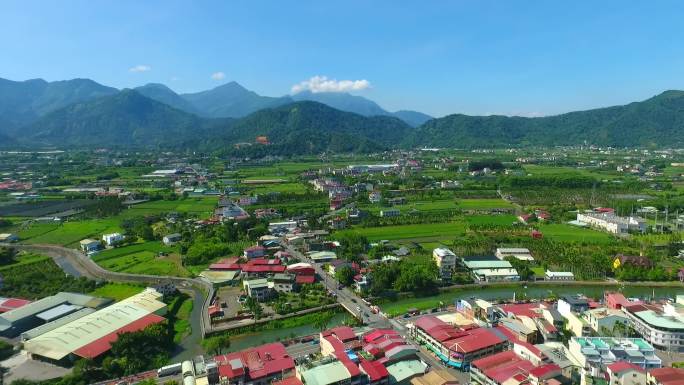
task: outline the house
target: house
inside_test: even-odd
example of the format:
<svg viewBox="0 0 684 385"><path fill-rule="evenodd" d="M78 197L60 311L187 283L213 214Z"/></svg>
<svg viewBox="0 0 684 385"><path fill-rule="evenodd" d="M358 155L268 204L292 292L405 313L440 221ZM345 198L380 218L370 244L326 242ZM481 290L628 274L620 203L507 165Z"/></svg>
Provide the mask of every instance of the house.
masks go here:
<svg viewBox="0 0 684 385"><path fill-rule="evenodd" d="M653 261L647 257L643 256L637 256L617 255L613 262L613 268L617 270L618 269L623 266L629 266L642 268L649 269L653 267Z"/></svg>
<svg viewBox="0 0 684 385"><path fill-rule="evenodd" d="M545 280L550 281L574 281L574 274L571 272L555 272L548 270L545 273Z"/></svg>
<svg viewBox="0 0 684 385"><path fill-rule="evenodd" d="M572 337L568 344L568 349L571 355L583 369L585 374L592 377L601 377L605 376L607 367L615 362L624 361L637 365L644 369L648 370L662 367L662 360L656 355L654 347L641 338L617 338L595 337Z"/></svg>
<svg viewBox="0 0 684 385"><path fill-rule="evenodd" d="M501 260L504 260L509 257L514 257L519 260L524 261L535 261L531 254L529 249L525 248L497 248L495 254L496 257Z"/></svg>
<svg viewBox="0 0 684 385"><path fill-rule="evenodd" d="M263 257L265 254L265 248L261 246L254 246L244 249L244 257L250 259Z"/></svg>
<svg viewBox="0 0 684 385"><path fill-rule="evenodd" d="M291 274L277 273L272 276L273 288L276 292L283 292L287 293L292 291L295 283L295 275Z"/></svg>
<svg viewBox="0 0 684 385"><path fill-rule="evenodd" d="M243 288L249 297L254 298L259 302L263 302L267 300L271 297L272 293L272 287L269 283L267 279L263 278L259 279L247 280L243 281Z"/></svg>
<svg viewBox="0 0 684 385"><path fill-rule="evenodd" d="M84 239L79 242L80 247L82 251L86 253L90 253L98 251L101 247L101 242L97 240L89 239Z"/></svg>
<svg viewBox="0 0 684 385"><path fill-rule="evenodd" d="M684 368L677 368L668 367L662 368L653 369L647 372L646 380L648 385L680 385L684 384Z"/></svg>
<svg viewBox="0 0 684 385"><path fill-rule="evenodd" d="M416 377L411 380L411 385L459 385L458 379L445 369L433 369L427 373L422 376Z"/></svg>
<svg viewBox="0 0 684 385"><path fill-rule="evenodd" d="M442 279L449 278L455 269L456 263L456 256L450 249L446 248L435 248L433 251L433 258L440 272L440 276Z"/></svg>
<svg viewBox="0 0 684 385"><path fill-rule="evenodd" d="M370 193L369 194L368 198L370 203L380 203L382 199L382 196L380 192L378 191L374 191Z"/></svg>
<svg viewBox="0 0 684 385"><path fill-rule="evenodd" d="M163 241L164 245L169 246L173 245L180 241L182 238L181 234L177 233L172 233L174 234L169 234L163 237Z"/></svg>
<svg viewBox="0 0 684 385"><path fill-rule="evenodd" d="M113 233L109 234L106 234L102 236L102 240L105 242L106 246L114 246L123 241L124 240L124 236L122 234L118 233Z"/></svg>
<svg viewBox="0 0 684 385"><path fill-rule="evenodd" d="M380 211L380 217L396 217L400 215L400 210L398 209L386 209Z"/></svg>
<svg viewBox="0 0 684 385"><path fill-rule="evenodd" d="M230 385L247 384L261 385L270 384L276 380L290 378L294 375L295 369L295 365L294 361L288 354L282 343L272 343L240 351L214 357L214 361L217 363L218 377L213 383L218 383Z"/></svg>
<svg viewBox="0 0 684 385"><path fill-rule="evenodd" d="M4 233L0 234L0 242L8 242L6 243L16 242L19 240L19 236L15 234L9 233Z"/></svg>
<svg viewBox="0 0 684 385"><path fill-rule="evenodd" d="M607 372L610 385L644 385L646 382L646 371L641 367L626 361L619 361L607 366Z"/></svg>
<svg viewBox="0 0 684 385"><path fill-rule="evenodd" d="M344 218L340 216L337 216L330 220L330 228L336 230L340 230L346 228L347 224L345 218Z"/></svg>
<svg viewBox="0 0 684 385"><path fill-rule="evenodd" d="M564 316L569 313L581 313L589 309L589 302L587 298L582 296L577 296L567 295L559 299L557 303L557 308L559 313Z"/></svg>
<svg viewBox="0 0 684 385"><path fill-rule="evenodd" d="M606 331L610 333L614 328L616 323L620 323L627 326L630 322L627 316L622 311L606 308L602 308L590 309L583 313L582 316L589 324L593 330L601 335L606 334Z"/></svg>

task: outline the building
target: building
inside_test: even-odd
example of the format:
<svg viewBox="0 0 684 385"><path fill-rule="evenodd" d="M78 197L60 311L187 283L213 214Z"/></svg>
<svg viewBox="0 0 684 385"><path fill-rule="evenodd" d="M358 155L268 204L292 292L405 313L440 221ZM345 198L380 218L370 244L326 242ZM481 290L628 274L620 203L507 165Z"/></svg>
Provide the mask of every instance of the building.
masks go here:
<svg viewBox="0 0 684 385"><path fill-rule="evenodd" d="M290 377L294 374L295 368L294 360L288 355L283 344L279 343L272 343L240 351L214 357L218 370L218 376L221 384L236 385L243 385L247 384L258 385L270 385L273 381Z"/></svg>
<svg viewBox="0 0 684 385"><path fill-rule="evenodd" d="M557 305L557 309L560 314L565 317L569 313L581 313L589 309L589 302L587 298L582 296L564 296L558 300Z"/></svg>
<svg viewBox="0 0 684 385"><path fill-rule="evenodd" d="M265 248L261 246L253 246L248 248L244 249L244 253L243 256L248 259L264 257L265 253Z"/></svg>
<svg viewBox="0 0 684 385"><path fill-rule="evenodd" d="M369 361L364 359L360 361L359 366L360 371L367 376L369 385L387 385L389 382L389 373L385 366L381 362L377 361Z"/></svg>
<svg viewBox="0 0 684 385"><path fill-rule="evenodd" d="M9 233L4 233L0 234L0 242L6 242L8 243L15 242L19 241L19 236L15 234Z"/></svg>
<svg viewBox="0 0 684 385"><path fill-rule="evenodd" d="M101 242L97 240L89 239L84 239L79 242L80 247L82 251L86 253L90 253L98 251L101 247Z"/></svg>
<svg viewBox="0 0 684 385"><path fill-rule="evenodd" d="M490 282L513 281L519 281L520 277L518 273L508 261L503 260L480 260L464 261L465 267L470 270L470 272L476 282Z"/></svg>
<svg viewBox="0 0 684 385"><path fill-rule="evenodd" d="M248 296L255 299L260 302L263 302L271 298L272 294L272 286L265 277L260 279L244 280L243 283L243 287Z"/></svg>
<svg viewBox="0 0 684 385"><path fill-rule="evenodd" d="M345 351L358 349L362 344L352 329L347 326L340 326L320 333L320 344L321 354L324 356L334 355L334 353L345 352Z"/></svg>
<svg viewBox="0 0 684 385"><path fill-rule="evenodd" d="M78 357L89 359L98 357L109 350L113 342L117 340L120 333L138 331L150 325L166 321L161 315L166 313L166 304L161 301L161 294L148 287L145 291L82 317L41 335L24 342L24 349L35 359L46 360L52 362L69 362L74 360Z"/></svg>
<svg viewBox="0 0 684 385"><path fill-rule="evenodd" d="M15 298L4 298L0 297L0 313L5 313L17 309L26 305L30 304L32 301L23 299Z"/></svg>
<svg viewBox="0 0 684 385"><path fill-rule="evenodd" d="M442 369L434 369L421 376L416 377L410 381L412 385L459 385L458 379L446 370Z"/></svg>
<svg viewBox="0 0 684 385"><path fill-rule="evenodd" d="M684 385L684 368L675 368L667 367L665 368L661 368L653 369L647 372L647 376L646 383L649 385Z"/></svg>
<svg viewBox="0 0 684 385"><path fill-rule="evenodd" d="M487 385L496 385L513 383L516 384L543 384L543 381L553 378L561 376L561 368L554 364L543 364L539 366L525 359L520 357L512 350L508 350L473 361L470 372L471 380L472 384Z"/></svg>
<svg viewBox="0 0 684 385"><path fill-rule="evenodd" d="M400 216L400 210L398 209L385 209L380 211L380 217L395 217Z"/></svg>
<svg viewBox="0 0 684 385"><path fill-rule="evenodd" d="M501 260L504 260L509 257L514 257L519 260L526 261L530 262L534 260L528 248L497 248L495 254L496 257Z"/></svg>
<svg viewBox="0 0 684 385"><path fill-rule="evenodd" d="M588 310L582 314L582 316L593 330L600 335L604 335L613 331L616 323L620 323L627 326L630 322L626 315L620 311L607 308L597 308Z"/></svg>
<svg viewBox="0 0 684 385"><path fill-rule="evenodd" d="M276 292L283 292L285 293L292 292L295 284L295 275L291 274L277 273L272 276L273 288Z"/></svg>
<svg viewBox="0 0 684 385"><path fill-rule="evenodd" d="M413 360L406 360L397 362L387 366L387 370L389 374L389 385L410 385L412 379L425 374L429 367L421 360L415 359Z"/></svg>
<svg viewBox="0 0 684 385"><path fill-rule="evenodd" d="M297 370L297 377L306 385L359 385L363 383L364 377L358 367L354 364L350 362L343 362L339 360L333 360L315 366L309 369L301 370Z"/></svg>
<svg viewBox="0 0 684 385"><path fill-rule="evenodd" d="M548 270L545 273L545 280L552 281L574 281L575 279L574 274L571 272L555 272Z"/></svg>
<svg viewBox="0 0 684 385"><path fill-rule="evenodd" d="M118 233L113 233L109 234L105 234L102 236L102 240L103 240L106 246L114 246L116 245L124 240L124 236L122 234Z"/></svg>
<svg viewBox="0 0 684 385"><path fill-rule="evenodd" d="M370 203L380 203L382 199L382 196L380 192L378 191L374 191L369 193L368 198Z"/></svg>
<svg viewBox="0 0 684 385"><path fill-rule="evenodd" d="M76 293L60 292L55 295L43 298L34 302L26 303L13 309L10 307L6 307L7 311L0 315L0 335L8 337L14 337L26 331L55 320L57 315L65 316L82 308L88 308L97 309L111 302L111 300Z"/></svg>
<svg viewBox="0 0 684 385"><path fill-rule="evenodd" d="M629 306L623 307L624 314L631 320L634 328L645 340L657 347L664 350L684 351L684 296L678 295L675 302L669 302L662 306L646 305L637 304Z"/></svg>
<svg viewBox="0 0 684 385"><path fill-rule="evenodd" d="M435 248L433 251L433 257L440 272L440 276L444 279L446 278L450 278L456 266L456 255L452 251L447 248Z"/></svg>
<svg viewBox="0 0 684 385"><path fill-rule="evenodd" d="M467 329L457 328L433 316L424 316L407 325L409 332L413 339L437 355L446 365L466 371L472 361L481 357L504 350L509 343L488 328L473 328Z"/></svg>
<svg viewBox="0 0 684 385"><path fill-rule="evenodd" d="M163 241L164 245L169 246L176 244L176 243L181 241L182 237L181 234L177 233L172 233L174 234L169 234L163 237Z"/></svg>
<svg viewBox="0 0 684 385"><path fill-rule="evenodd" d="M653 267L653 261L647 257L643 256L637 256L617 255L613 262L613 268L618 269L623 266L628 266L649 269Z"/></svg>
<svg viewBox="0 0 684 385"><path fill-rule="evenodd" d="M611 234L622 235L629 233L630 231L644 233L647 229L647 222L642 218L633 216L627 217L618 216L611 212L592 212L584 213L578 212L577 217L577 222L611 233Z"/></svg>
<svg viewBox="0 0 684 385"><path fill-rule="evenodd" d="M569 330L574 336L579 337L587 336L592 334L593 330L588 321L583 317L571 312L572 313L564 313L563 316L566 321L565 330Z"/></svg>
<svg viewBox="0 0 684 385"><path fill-rule="evenodd" d="M574 337L569 341L568 348L570 354L580 365L584 369L583 373L588 376L593 377L600 377L605 375L608 366L616 362L623 361L633 364L647 370L661 367L662 363L661 359L656 355L654 347L641 338L622 338L600 337Z"/></svg>
<svg viewBox="0 0 684 385"><path fill-rule="evenodd" d="M642 385L646 384L646 371L641 367L631 363L623 361L619 361L607 366L607 373L610 385Z"/></svg>

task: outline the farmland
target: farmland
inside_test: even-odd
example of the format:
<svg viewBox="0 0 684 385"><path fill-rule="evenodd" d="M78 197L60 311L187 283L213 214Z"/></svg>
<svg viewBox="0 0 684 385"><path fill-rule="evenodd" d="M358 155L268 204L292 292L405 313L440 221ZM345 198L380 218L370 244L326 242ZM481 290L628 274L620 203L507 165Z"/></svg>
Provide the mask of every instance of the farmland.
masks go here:
<svg viewBox="0 0 684 385"><path fill-rule="evenodd" d="M181 266L180 259L173 248L169 248L162 245L158 242L145 242L116 248L103 251L97 254L93 258L94 261L104 268L113 271L135 274L163 275L172 276L189 276L189 273ZM160 253L164 253L169 255L160 255Z"/></svg>

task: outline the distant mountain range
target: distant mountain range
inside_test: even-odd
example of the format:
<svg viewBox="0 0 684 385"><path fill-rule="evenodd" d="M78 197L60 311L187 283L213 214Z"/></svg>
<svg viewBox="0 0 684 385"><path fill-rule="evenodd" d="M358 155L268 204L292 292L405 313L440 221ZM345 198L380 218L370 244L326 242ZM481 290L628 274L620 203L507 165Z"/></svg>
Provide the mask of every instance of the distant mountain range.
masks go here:
<svg viewBox="0 0 684 385"><path fill-rule="evenodd" d="M36 80L17 82L0 79L0 147L118 147L177 148L214 151L234 151L252 154L312 154L324 151L343 152L368 152L400 147L409 148L419 146L470 148L478 147L539 146L568 145L584 143L619 146L661 146L684 147L684 91L668 91L641 102L539 118L451 115L436 119L414 111L387 112L370 100L349 94L304 92L290 96L278 97L261 96L233 82L203 92L179 95L162 84L150 84L134 89L117 90L86 79L51 82ZM258 135L267 136L272 145L266 146L253 144Z"/></svg>

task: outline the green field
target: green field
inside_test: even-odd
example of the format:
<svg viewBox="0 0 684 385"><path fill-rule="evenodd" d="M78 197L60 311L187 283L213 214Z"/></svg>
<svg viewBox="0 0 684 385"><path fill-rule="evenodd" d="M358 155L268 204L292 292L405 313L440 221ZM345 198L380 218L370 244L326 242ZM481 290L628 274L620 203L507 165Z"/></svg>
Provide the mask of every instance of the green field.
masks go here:
<svg viewBox="0 0 684 385"><path fill-rule="evenodd" d="M483 225L487 224L504 226L502 225L511 225L517 221L516 217L512 215L507 215L501 214L499 215L476 215L466 216L466 221L470 224L479 225Z"/></svg>
<svg viewBox="0 0 684 385"><path fill-rule="evenodd" d="M183 338L191 332L190 318L193 307L193 302L191 298L185 294L181 294L175 297L168 305L169 312L167 315L173 324L174 334L174 343L180 343Z"/></svg>
<svg viewBox="0 0 684 385"><path fill-rule="evenodd" d="M302 193L306 192L306 186L300 183L280 183L276 184L256 184L242 185L252 189L253 192L260 194L275 192L284 193Z"/></svg>
<svg viewBox="0 0 684 385"><path fill-rule="evenodd" d="M566 224L547 224L539 226L539 230L543 233L543 236L557 241L570 242L581 242L603 244L611 243L614 239L610 234L596 230L579 227Z"/></svg>
<svg viewBox="0 0 684 385"><path fill-rule="evenodd" d="M163 275L184 277L190 275L188 271L181 266L180 259L177 254L174 254L175 249L163 246L161 243L153 241L151 242L139 243L122 247L106 250L94 255L93 260L105 269L118 272L124 272L134 274ZM157 254L163 251L170 255L161 257Z"/></svg>
<svg viewBox="0 0 684 385"><path fill-rule="evenodd" d="M60 225L35 223L26 229L18 231L19 238L28 243L39 244L56 244L66 246L76 246L81 239L90 238L100 239L103 234L121 231L118 225L120 220L110 218L108 219L95 219L84 221L80 221L66 222Z"/></svg>
<svg viewBox="0 0 684 385"><path fill-rule="evenodd" d="M461 222L451 222L449 223L423 224L402 225L365 228L357 228L353 230L362 235L366 236L369 241L409 239L432 237L450 237L465 234L465 225Z"/></svg>
<svg viewBox="0 0 684 385"><path fill-rule="evenodd" d="M218 201L218 197L202 197L200 198L189 198L172 201L162 200L152 201L146 202L131 206L130 208L122 211L118 217L122 219L139 216L156 215L163 213L173 212L193 214L205 219L210 216L216 206Z"/></svg>
<svg viewBox="0 0 684 385"><path fill-rule="evenodd" d="M144 288L144 286L139 286L131 284L115 283L106 283L106 284L96 289L89 293L91 295L100 297L111 298L116 301L120 301L124 299L132 296L141 292Z"/></svg>
<svg viewBox="0 0 684 385"><path fill-rule="evenodd" d="M510 203L502 199L497 199L480 198L476 199L463 199L459 200L457 204L458 208L465 210L481 210L502 208L504 209L513 208L514 206Z"/></svg>

